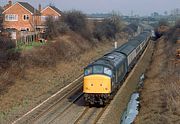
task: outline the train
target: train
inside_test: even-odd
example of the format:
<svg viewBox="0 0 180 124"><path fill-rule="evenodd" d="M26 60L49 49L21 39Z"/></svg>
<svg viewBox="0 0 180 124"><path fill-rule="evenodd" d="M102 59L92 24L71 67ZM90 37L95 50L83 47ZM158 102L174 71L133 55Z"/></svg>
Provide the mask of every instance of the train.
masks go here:
<svg viewBox="0 0 180 124"><path fill-rule="evenodd" d="M132 69L143 52L148 44L149 40L151 37L151 32L149 31L143 31L137 36L129 40L124 44L110 52L106 54L100 58L91 63L86 67L84 68L83 87L84 99L86 104L91 105L97 105L95 104L101 105L105 105L111 101L116 93L123 83L128 74Z"/></svg>

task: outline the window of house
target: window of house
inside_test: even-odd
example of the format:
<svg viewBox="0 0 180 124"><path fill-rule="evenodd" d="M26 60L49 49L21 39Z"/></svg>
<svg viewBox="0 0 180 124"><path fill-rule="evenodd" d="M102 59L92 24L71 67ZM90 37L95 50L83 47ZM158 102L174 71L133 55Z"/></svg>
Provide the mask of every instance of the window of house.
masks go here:
<svg viewBox="0 0 180 124"><path fill-rule="evenodd" d="M28 28L23 27L22 26L21 31L30 31L30 29Z"/></svg>
<svg viewBox="0 0 180 124"><path fill-rule="evenodd" d="M18 21L18 15L14 14L6 14L5 17L5 21Z"/></svg>
<svg viewBox="0 0 180 124"><path fill-rule="evenodd" d="M29 20L29 15L24 15L23 18L25 20Z"/></svg>

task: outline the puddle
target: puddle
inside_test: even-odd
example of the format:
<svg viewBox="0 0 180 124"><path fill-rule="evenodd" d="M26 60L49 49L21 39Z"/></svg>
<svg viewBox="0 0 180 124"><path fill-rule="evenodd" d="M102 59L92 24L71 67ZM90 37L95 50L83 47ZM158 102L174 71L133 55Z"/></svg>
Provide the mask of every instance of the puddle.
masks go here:
<svg viewBox="0 0 180 124"><path fill-rule="evenodd" d="M129 102L126 110L125 110L121 119L121 123L119 124L132 124L137 115L139 111L138 112L139 101L137 100L139 97L139 93L133 93L131 96L131 98Z"/></svg>
<svg viewBox="0 0 180 124"><path fill-rule="evenodd" d="M138 100L140 96L140 93L136 92L132 94L129 102L125 111L124 112L122 118L121 116L121 120L120 124L131 124L135 121L134 120L138 114L139 112L138 107L139 109L139 100ZM143 88L145 76L146 75L142 74L139 79L138 87L136 88L140 89Z"/></svg>

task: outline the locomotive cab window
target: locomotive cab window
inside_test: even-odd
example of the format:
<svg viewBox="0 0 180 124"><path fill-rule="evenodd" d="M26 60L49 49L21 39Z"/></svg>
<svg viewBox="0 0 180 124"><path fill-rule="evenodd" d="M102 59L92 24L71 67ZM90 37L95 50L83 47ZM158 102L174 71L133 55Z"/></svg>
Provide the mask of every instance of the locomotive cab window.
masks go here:
<svg viewBox="0 0 180 124"><path fill-rule="evenodd" d="M92 67L88 67L90 68L86 68L84 72L85 77L86 76L90 74L92 74Z"/></svg>
<svg viewBox="0 0 180 124"><path fill-rule="evenodd" d="M95 73L99 74L102 74L103 72L103 66L93 66L93 73L97 74Z"/></svg>
<svg viewBox="0 0 180 124"><path fill-rule="evenodd" d="M108 68L104 67L104 74L107 74L108 76L112 76L112 70L111 70Z"/></svg>
<svg viewBox="0 0 180 124"><path fill-rule="evenodd" d="M107 67L105 67L98 65L94 65L96 66L89 67L84 70L84 74L85 76L93 74L104 74L110 76L111 78L113 74L111 69Z"/></svg>

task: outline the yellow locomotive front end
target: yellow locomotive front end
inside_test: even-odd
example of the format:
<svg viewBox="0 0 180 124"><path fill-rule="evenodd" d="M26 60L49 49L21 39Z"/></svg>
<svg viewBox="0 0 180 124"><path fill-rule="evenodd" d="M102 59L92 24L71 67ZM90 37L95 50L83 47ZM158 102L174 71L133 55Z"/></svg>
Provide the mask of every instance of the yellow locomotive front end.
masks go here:
<svg viewBox="0 0 180 124"><path fill-rule="evenodd" d="M107 76L98 74L94 74L94 75L85 76L84 79L83 92L86 93L108 93L106 94L111 93L111 78Z"/></svg>
<svg viewBox="0 0 180 124"><path fill-rule="evenodd" d="M111 69L101 66L97 65L95 66L89 67L85 69L84 79L83 86L84 100L85 98L86 103L95 104L100 104L102 105L108 101L111 94L112 84L112 73Z"/></svg>

